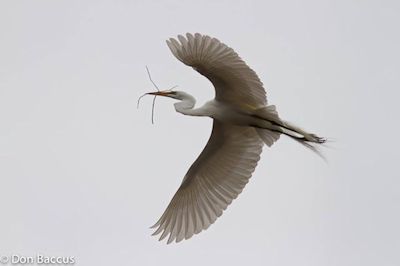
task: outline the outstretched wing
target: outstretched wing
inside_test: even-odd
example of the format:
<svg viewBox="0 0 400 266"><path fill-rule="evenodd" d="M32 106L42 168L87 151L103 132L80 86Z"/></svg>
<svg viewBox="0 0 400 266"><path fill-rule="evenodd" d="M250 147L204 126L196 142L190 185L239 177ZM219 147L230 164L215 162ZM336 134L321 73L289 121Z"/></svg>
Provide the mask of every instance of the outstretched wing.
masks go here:
<svg viewBox="0 0 400 266"><path fill-rule="evenodd" d="M259 108L267 105L266 94L263 85L257 75L238 55L233 49L222 43L218 39L197 33L194 35L187 33L186 38L179 34L178 38L179 42L172 37L167 43L174 56L185 64L192 67L211 81L215 87L216 93L216 99L242 108Z"/></svg>
<svg viewBox="0 0 400 266"><path fill-rule="evenodd" d="M242 127L224 124L214 120L212 133L208 142L205 148L190 168L184 178L180 187L172 199L167 208L159 220L152 228L158 227L154 235L161 233L160 241L169 235L168 243L174 241L178 242L184 239L187 239L207 228L218 218L227 207L241 192L251 176L259 160L262 151L263 143L253 127Z"/></svg>

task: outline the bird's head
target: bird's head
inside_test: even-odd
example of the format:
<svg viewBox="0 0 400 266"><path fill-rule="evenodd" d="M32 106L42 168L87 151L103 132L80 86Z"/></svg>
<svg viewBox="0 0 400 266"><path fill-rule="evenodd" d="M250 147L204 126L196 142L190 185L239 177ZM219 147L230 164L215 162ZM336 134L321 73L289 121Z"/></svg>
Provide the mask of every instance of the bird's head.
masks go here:
<svg viewBox="0 0 400 266"><path fill-rule="evenodd" d="M173 91L172 89L170 90L159 91L146 93L139 97L137 105L139 108L139 105L140 99L147 95L154 95L153 101L152 114L152 122L153 124L153 119L155 100L157 96L162 96L172 98L180 101L174 104L176 111L185 114L184 110L192 109L194 106L196 102L195 98L189 94L185 92L181 91Z"/></svg>

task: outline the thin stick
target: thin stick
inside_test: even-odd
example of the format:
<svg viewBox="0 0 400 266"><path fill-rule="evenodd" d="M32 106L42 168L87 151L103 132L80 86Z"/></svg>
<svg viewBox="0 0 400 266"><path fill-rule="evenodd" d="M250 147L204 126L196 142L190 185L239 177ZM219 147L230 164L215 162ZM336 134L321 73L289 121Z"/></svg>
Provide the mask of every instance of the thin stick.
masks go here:
<svg viewBox="0 0 400 266"><path fill-rule="evenodd" d="M154 123L154 112L155 106L156 96L154 96L152 104L152 114L151 119L153 125Z"/></svg>
<svg viewBox="0 0 400 266"><path fill-rule="evenodd" d="M138 98L137 105L137 110L139 108L139 104L141 99L148 94L146 93L144 94Z"/></svg>
<svg viewBox="0 0 400 266"><path fill-rule="evenodd" d="M158 87L152 79L150 72L147 66L146 67L146 71L147 69L148 76L150 80L157 90L159 91L159 88Z"/></svg>
<svg viewBox="0 0 400 266"><path fill-rule="evenodd" d="M154 119L155 103L157 95L154 95L154 97L152 103L152 114L151 119L153 125L154 123ZM158 91L160 91L158 87L152 79L150 72L147 66L146 67L147 73L149 78L151 82L157 90ZM137 104L137 108L139 108L139 104L141 99L142 98L146 95L148 95L148 93L146 93L139 97ZM178 86L176 85L169 90L172 90Z"/></svg>
<svg viewBox="0 0 400 266"><path fill-rule="evenodd" d="M173 87L168 90L171 91L175 88L179 86L177 85L173 86Z"/></svg>
<svg viewBox="0 0 400 266"><path fill-rule="evenodd" d="M151 119L153 125L154 123L154 118L155 104L156 98L157 96L155 95L152 102L152 114ZM146 68L148 75L149 78L152 83L157 90L158 91L160 91L158 87L152 79L150 72L147 66L146 67Z"/></svg>

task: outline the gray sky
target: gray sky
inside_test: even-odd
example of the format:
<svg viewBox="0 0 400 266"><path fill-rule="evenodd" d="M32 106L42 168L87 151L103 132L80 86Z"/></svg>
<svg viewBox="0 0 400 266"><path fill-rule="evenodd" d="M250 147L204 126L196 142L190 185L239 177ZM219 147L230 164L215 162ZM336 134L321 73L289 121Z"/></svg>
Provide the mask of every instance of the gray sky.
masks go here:
<svg viewBox="0 0 400 266"><path fill-rule="evenodd" d="M40 253L50 256L75 256L79 266L116 265L300 265L309 266L400 265L400 205L398 160L399 154L399 47L400 3L395 1L185 1L57 1L0 1L0 200L0 255L18 254L28 256ZM145 65L149 66L156 84L166 89L174 85L194 95L202 103L214 96L211 84L203 77L174 58L165 43L165 39L187 32L198 32L216 37L236 50L264 81L270 103L275 104L282 118L333 140L324 151L328 164L290 139L282 138L271 148L266 148L251 181L219 220L206 231L188 241L167 246L151 236L150 226L159 218L179 185L186 171L205 145L211 130L211 119L186 117L176 113L171 99L158 99L154 126L150 121L151 97L143 99L140 110L136 109L137 96L153 89L146 75Z"/></svg>

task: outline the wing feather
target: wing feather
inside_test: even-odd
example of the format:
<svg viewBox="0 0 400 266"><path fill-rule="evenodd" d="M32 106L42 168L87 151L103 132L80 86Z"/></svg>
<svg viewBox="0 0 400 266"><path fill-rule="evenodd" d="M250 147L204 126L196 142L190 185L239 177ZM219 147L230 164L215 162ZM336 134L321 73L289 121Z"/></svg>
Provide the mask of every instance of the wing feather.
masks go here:
<svg viewBox="0 0 400 266"><path fill-rule="evenodd" d="M208 78L213 84L215 88L217 100L241 107L260 108L267 105L266 93L262 83L257 75L239 56L234 50L221 42L218 39L196 33L194 36L187 32L186 37L178 35L178 41L171 37L166 43L176 58L185 64L192 67L201 74Z"/></svg>
<svg viewBox="0 0 400 266"><path fill-rule="evenodd" d="M227 207L241 192L247 183L253 172L259 159L263 144L254 128L248 127L242 127L224 124L214 120L213 130L209 140L204 150L190 168L185 176L179 189L175 194L167 208L161 217L153 227L157 227L154 235L161 233L160 241L168 236L167 243L178 242L189 238L207 228L220 216Z"/></svg>

